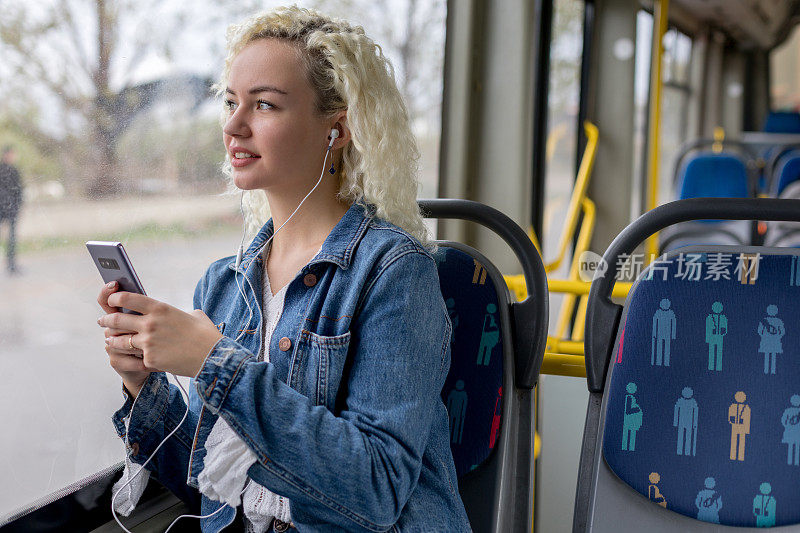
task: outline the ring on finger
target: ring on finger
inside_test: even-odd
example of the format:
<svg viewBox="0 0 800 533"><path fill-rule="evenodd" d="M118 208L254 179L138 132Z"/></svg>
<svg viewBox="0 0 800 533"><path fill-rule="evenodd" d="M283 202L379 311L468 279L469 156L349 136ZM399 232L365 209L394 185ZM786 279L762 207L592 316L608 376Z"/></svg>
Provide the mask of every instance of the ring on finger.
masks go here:
<svg viewBox="0 0 800 533"><path fill-rule="evenodd" d="M134 346L132 341L133 335L129 335L129 347L132 351L133 350L137 348Z"/></svg>

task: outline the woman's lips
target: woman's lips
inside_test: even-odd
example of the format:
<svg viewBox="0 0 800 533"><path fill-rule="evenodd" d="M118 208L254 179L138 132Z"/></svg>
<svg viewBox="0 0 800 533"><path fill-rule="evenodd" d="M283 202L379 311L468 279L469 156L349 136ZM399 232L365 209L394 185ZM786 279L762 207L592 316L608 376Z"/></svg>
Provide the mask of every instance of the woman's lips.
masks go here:
<svg viewBox="0 0 800 533"><path fill-rule="evenodd" d="M233 167L240 168L248 165L260 159L260 157L256 157L236 158L234 156L231 160L231 164Z"/></svg>
<svg viewBox="0 0 800 533"><path fill-rule="evenodd" d="M231 158L231 163L233 167L239 168L244 167L252 163L258 159L260 159L259 155L241 147L235 146L230 146L229 150Z"/></svg>

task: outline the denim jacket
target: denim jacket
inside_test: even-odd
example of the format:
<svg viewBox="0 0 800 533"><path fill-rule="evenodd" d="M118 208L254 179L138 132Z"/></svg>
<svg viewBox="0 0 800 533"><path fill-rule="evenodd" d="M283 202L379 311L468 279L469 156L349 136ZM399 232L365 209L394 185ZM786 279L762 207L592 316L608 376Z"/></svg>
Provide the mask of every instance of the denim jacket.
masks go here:
<svg viewBox="0 0 800 533"><path fill-rule="evenodd" d="M470 527L458 491L457 479L449 444L448 414L439 395L449 368L451 324L440 291L434 259L418 242L398 227L375 217L370 209L354 204L331 231L317 256L296 275L287 288L283 313L275 328L269 347L270 363L256 360L262 341L262 248L273 231L271 220L261 229L242 258L238 278L253 313L240 294L235 277L235 258L227 257L212 264L195 289L194 306L204 311L224 335L212 349L191 386L188 418L147 466L164 486L206 515L223 505L202 496L196 488L206 452L203 444L220 415L258 457L247 473L254 481L289 499L293 523L301 531L470 531ZM133 461L142 464L183 416L187 408L177 387L168 383L164 373L153 372L143 386L129 424L129 455ZM201 522L202 531L217 532L233 521L236 511L230 507ZM112 417L120 437L125 437L125 418L131 414L131 398Z"/></svg>

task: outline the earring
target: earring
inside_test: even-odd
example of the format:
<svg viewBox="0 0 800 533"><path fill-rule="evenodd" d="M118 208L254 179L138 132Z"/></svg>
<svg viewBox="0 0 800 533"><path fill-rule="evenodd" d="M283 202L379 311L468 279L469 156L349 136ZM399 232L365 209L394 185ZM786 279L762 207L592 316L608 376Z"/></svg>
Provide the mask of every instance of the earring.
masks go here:
<svg viewBox="0 0 800 533"><path fill-rule="evenodd" d="M329 172L331 175L335 174L335 168L333 162L332 162L330 167Z"/></svg>

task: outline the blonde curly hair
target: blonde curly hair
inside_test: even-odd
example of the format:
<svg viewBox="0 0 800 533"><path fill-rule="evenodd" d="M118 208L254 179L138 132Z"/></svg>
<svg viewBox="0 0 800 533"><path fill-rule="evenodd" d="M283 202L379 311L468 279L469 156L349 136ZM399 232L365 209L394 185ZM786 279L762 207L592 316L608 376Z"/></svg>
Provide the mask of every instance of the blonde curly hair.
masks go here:
<svg viewBox="0 0 800 533"><path fill-rule="evenodd" d="M408 112L396 84L393 67L378 45L366 35L362 27L354 26L343 20L331 18L313 10L294 6L278 8L255 15L242 23L229 26L227 36L227 56L222 77L216 88L218 96L224 93L233 60L243 48L255 40L273 38L289 42L297 47L316 95L319 114L327 117L345 109L352 140L343 150L339 197L349 203L360 203L366 208L373 205L377 216L402 228L423 243L428 243L428 234L416 201L419 184L417 177L419 154L415 138L411 131ZM269 217L269 209L265 193L261 190L245 191L243 199L246 223L249 231L257 231ZM228 177L230 192L239 192L233 184L230 160L228 155L222 169Z"/></svg>

